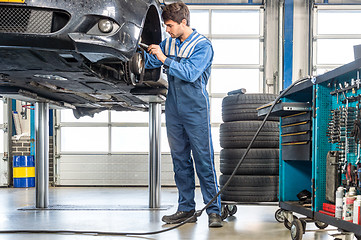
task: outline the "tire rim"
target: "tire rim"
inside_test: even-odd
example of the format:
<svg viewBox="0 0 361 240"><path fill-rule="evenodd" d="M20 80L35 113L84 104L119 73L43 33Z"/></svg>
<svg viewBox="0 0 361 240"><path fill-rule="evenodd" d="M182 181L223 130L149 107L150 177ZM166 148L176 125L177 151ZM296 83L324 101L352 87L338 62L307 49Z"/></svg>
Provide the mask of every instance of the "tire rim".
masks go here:
<svg viewBox="0 0 361 240"><path fill-rule="evenodd" d="M279 220L283 222L285 218L284 217L283 212L282 214L282 210L278 211L277 210L277 215L276 215L278 219Z"/></svg>
<svg viewBox="0 0 361 240"><path fill-rule="evenodd" d="M296 239L295 238L297 234L297 229L295 225L292 225L290 231L292 239Z"/></svg>

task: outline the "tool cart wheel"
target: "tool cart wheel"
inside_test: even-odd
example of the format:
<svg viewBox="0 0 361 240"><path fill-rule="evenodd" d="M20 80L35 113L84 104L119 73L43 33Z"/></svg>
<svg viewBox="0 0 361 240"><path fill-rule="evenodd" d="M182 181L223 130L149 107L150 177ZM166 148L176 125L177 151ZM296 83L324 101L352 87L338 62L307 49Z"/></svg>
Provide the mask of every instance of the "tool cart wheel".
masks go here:
<svg viewBox="0 0 361 240"><path fill-rule="evenodd" d="M298 219L301 221L303 229L303 233L305 233L306 229L307 222L305 221L307 220L302 219Z"/></svg>
<svg viewBox="0 0 361 240"><path fill-rule="evenodd" d="M329 224L325 223L319 221L315 221L316 228L317 227L320 229L324 229L328 227L328 225Z"/></svg>
<svg viewBox="0 0 361 240"><path fill-rule="evenodd" d="M286 219L288 218L284 218L284 222L283 222L285 227L290 230L291 230L292 224L293 223L291 223ZM294 220L297 219L299 218L297 216L293 216Z"/></svg>
<svg viewBox="0 0 361 240"><path fill-rule="evenodd" d="M275 213L275 217L276 221L280 222L278 223L283 223L285 220L284 214L283 216L284 210L282 209L278 209Z"/></svg>
<svg viewBox="0 0 361 240"><path fill-rule="evenodd" d="M229 214L228 205L222 205L221 210L221 219L224 220L228 217Z"/></svg>
<svg viewBox="0 0 361 240"><path fill-rule="evenodd" d="M304 228L302 223L301 220L297 219L294 219L294 221L292 223L290 231L292 240L302 240L302 239L304 232Z"/></svg>
<svg viewBox="0 0 361 240"><path fill-rule="evenodd" d="M229 213L229 216L233 216L237 211L237 206L235 205L227 205L226 207Z"/></svg>

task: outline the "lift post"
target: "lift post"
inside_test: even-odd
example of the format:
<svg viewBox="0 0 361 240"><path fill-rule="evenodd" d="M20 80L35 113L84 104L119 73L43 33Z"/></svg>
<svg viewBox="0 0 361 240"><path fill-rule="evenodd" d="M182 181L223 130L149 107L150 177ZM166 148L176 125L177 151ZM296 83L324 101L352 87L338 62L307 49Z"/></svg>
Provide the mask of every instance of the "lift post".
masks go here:
<svg viewBox="0 0 361 240"><path fill-rule="evenodd" d="M160 177L161 155L160 143L161 135L161 102L149 102L149 138L150 142L149 155L149 208L160 208L160 192L161 188Z"/></svg>
<svg viewBox="0 0 361 240"><path fill-rule="evenodd" d="M36 182L36 208L48 208L49 174L49 103L41 103L37 102L35 105L35 148L36 170L35 180ZM161 155L160 145L161 135L161 109L164 99L159 97L153 97L153 101L149 101L149 138L150 142L149 157L149 208L160 208L160 192L161 188L160 177Z"/></svg>
<svg viewBox="0 0 361 240"><path fill-rule="evenodd" d="M49 177L49 103L41 103L37 102L35 105L35 166L36 172L35 176L36 198L36 208L48 208Z"/></svg>

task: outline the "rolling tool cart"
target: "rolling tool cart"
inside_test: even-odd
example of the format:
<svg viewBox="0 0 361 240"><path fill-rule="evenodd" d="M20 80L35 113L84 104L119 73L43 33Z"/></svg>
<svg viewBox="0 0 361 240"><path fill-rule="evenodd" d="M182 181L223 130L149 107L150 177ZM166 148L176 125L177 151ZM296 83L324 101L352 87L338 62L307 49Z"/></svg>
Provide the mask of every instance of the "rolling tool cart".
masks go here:
<svg viewBox="0 0 361 240"><path fill-rule="evenodd" d="M308 79L295 86L284 95L272 111L272 115L280 117L280 123L279 202L280 209L275 213L276 220L284 223L285 227L290 229L292 240L301 240L305 230L307 222L314 222L317 227L322 229L330 225L337 227L344 236L336 239L353 239L353 235L360 240L361 236L360 214L353 219L353 205L360 200L355 201L357 195L361 195L361 173L360 150L361 128L361 58L317 77ZM264 106L258 110L258 115L264 115L269 111L269 106ZM306 216L298 219L293 213Z"/></svg>

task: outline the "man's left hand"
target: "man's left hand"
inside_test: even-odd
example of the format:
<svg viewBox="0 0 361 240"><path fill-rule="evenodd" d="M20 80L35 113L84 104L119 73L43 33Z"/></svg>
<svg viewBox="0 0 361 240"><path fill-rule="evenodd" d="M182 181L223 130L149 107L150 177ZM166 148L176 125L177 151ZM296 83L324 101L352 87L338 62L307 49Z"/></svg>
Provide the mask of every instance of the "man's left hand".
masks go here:
<svg viewBox="0 0 361 240"><path fill-rule="evenodd" d="M163 53L159 45L153 44L148 47L148 52L151 54L155 55L159 61L160 60L163 64L166 58L167 58Z"/></svg>

